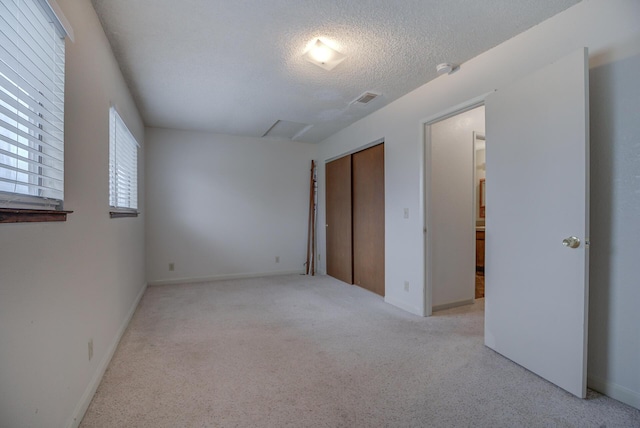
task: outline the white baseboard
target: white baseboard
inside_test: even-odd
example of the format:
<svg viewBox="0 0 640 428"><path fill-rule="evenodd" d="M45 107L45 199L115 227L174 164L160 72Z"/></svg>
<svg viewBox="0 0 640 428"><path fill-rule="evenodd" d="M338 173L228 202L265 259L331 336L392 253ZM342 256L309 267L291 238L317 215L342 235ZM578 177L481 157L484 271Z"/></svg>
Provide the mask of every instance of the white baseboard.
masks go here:
<svg viewBox="0 0 640 428"><path fill-rule="evenodd" d="M621 386L593 376L588 376L587 381L588 387L605 395L635 408L640 409L640 393Z"/></svg>
<svg viewBox="0 0 640 428"><path fill-rule="evenodd" d="M398 300L385 296L384 300L386 304L387 303L397 307L401 309L416 315L424 317L425 315L422 307L416 307L407 304Z"/></svg>
<svg viewBox="0 0 640 428"><path fill-rule="evenodd" d="M441 310L449 309L461 306L470 305L474 303L476 299L467 299L469 300L465 300L439 305L433 306L432 310L433 312Z"/></svg>
<svg viewBox="0 0 640 428"><path fill-rule="evenodd" d="M148 281L148 286L173 285L205 282L235 279L241 279L274 276L278 276L304 273L300 270L296 270L294 271L279 271L273 272L251 273L245 273L221 275L217 275L205 277L189 277L173 279Z"/></svg>
<svg viewBox="0 0 640 428"><path fill-rule="evenodd" d="M109 347L105 356L100 363L97 370L88 385L66 426L72 428L77 428L81 422L101 381L103 376L132 317L135 312L142 297L147 288L147 283L141 289L138 295L134 301L127 315L123 321L113 341Z"/></svg>

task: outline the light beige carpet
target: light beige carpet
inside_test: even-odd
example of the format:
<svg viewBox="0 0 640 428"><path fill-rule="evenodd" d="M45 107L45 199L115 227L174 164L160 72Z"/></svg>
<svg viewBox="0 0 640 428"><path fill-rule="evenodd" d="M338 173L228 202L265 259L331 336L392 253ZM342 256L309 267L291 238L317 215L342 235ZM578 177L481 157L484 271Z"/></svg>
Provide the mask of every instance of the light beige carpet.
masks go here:
<svg viewBox="0 0 640 428"><path fill-rule="evenodd" d="M483 346L483 300L474 305L440 312L429 318L416 317L384 303L380 297L354 286L350 286L328 277L293 276L289 276L148 288L82 422L82 427L582 427L640 427L640 411L593 392L586 401L576 398Z"/></svg>

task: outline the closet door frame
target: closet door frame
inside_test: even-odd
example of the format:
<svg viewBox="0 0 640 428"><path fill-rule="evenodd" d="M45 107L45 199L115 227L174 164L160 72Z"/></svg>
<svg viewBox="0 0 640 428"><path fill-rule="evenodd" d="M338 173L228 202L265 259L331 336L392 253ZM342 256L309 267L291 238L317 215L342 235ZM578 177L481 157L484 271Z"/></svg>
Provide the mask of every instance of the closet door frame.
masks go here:
<svg viewBox="0 0 640 428"><path fill-rule="evenodd" d="M352 250L350 264L351 262L351 274L344 278L346 279L339 278L331 274L330 263L329 259L331 258L330 251L330 247L329 228L331 227L330 222L329 203L330 194L328 182L329 175L327 166L334 161L348 157L350 159L353 154L358 153L379 145L384 145L385 141L383 137L368 144L359 147L355 149L327 159L325 161L325 243L326 274L350 284L354 284L353 277L353 230L350 231ZM352 182L349 187L352 191ZM383 166L383 171L386 170Z"/></svg>

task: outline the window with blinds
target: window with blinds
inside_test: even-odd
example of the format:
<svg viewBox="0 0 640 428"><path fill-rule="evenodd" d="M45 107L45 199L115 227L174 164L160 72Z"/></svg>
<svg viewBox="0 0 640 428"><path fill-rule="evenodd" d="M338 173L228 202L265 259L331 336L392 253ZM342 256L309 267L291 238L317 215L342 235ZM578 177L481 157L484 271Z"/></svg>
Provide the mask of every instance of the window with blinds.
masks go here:
<svg viewBox="0 0 640 428"><path fill-rule="evenodd" d="M50 6L45 0L0 0L0 208L61 209L64 196L64 103L65 33Z"/></svg>
<svg viewBox="0 0 640 428"><path fill-rule="evenodd" d="M132 210L137 210L138 206L137 172L138 150L139 145L113 106L110 110L110 138L109 155L110 193L110 206L117 209Z"/></svg>

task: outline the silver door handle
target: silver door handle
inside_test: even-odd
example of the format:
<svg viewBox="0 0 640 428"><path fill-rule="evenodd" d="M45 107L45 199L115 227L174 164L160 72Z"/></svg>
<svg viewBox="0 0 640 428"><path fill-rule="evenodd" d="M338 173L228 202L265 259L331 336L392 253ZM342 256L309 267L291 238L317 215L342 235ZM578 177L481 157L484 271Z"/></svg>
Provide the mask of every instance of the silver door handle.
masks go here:
<svg viewBox="0 0 640 428"><path fill-rule="evenodd" d="M574 249L579 247L580 245L580 239L574 236L569 236L571 237L565 238L562 242L562 244L567 247L572 248Z"/></svg>

